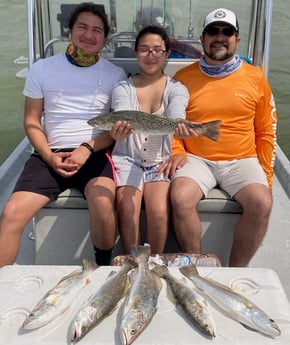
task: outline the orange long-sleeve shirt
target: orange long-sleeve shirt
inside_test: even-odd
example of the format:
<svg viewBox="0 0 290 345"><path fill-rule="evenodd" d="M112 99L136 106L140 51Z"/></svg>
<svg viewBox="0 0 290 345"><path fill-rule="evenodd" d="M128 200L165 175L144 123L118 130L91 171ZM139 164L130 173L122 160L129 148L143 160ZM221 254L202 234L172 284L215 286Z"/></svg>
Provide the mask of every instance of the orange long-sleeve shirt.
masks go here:
<svg viewBox="0 0 290 345"><path fill-rule="evenodd" d="M191 138L183 140L174 138L171 155L191 153L213 161L226 160L257 156L266 174L270 188L272 187L273 170L276 144L276 131L277 117L275 104L271 89L261 70L245 62L239 70L225 77L213 78L202 73L197 62L186 67L177 72L174 78L180 81L188 88L190 95L186 118L190 121L205 122L218 119L222 121L220 135L217 143L201 135L197 138Z"/></svg>

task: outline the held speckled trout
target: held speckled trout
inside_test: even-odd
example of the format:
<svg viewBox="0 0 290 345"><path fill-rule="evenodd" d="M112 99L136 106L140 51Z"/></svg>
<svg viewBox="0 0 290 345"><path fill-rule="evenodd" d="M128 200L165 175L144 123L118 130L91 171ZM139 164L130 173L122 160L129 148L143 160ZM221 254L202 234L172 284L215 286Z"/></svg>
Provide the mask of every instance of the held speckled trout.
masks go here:
<svg viewBox="0 0 290 345"><path fill-rule="evenodd" d="M156 265L152 270L158 274L161 278L165 279L170 287L177 305L181 307L186 315L193 323L202 333L211 338L215 337L215 324L209 308L207 300L202 294L182 280L178 279L171 274L166 266L160 265Z"/></svg>
<svg viewBox="0 0 290 345"><path fill-rule="evenodd" d="M172 119L165 117L138 111L128 110L118 111L98 116L88 121L88 124L96 128L103 130L111 130L112 126L118 121L128 121L135 132L136 132L154 135L160 135L173 134L178 124L183 123L189 128L193 129L199 134L207 137L212 140L217 141L219 136L221 121L219 120L212 121L200 124L195 124L189 121L182 119Z"/></svg>
<svg viewBox="0 0 290 345"><path fill-rule="evenodd" d="M156 312L157 308L158 297L162 286L160 277L149 269L148 263L148 259L151 253L150 245L146 244L143 246L139 246L136 248L132 248L131 254L136 260L139 266L133 270L130 279L130 283L129 292L126 298L123 313L121 327L120 331L121 341L123 345L131 345L133 342L147 326Z"/></svg>
<svg viewBox="0 0 290 345"><path fill-rule="evenodd" d="M190 266L178 268L180 271L195 284L195 286L204 292L208 298L212 300L226 315L251 329L273 338L279 336L281 332L276 322L267 315L257 306L248 299L230 288L211 279L201 277L198 273L195 265L190 265Z"/></svg>
<svg viewBox="0 0 290 345"><path fill-rule="evenodd" d="M132 262L127 259L124 262L121 269L117 273L113 271L105 282L84 304L75 317L72 323L71 342L73 344L77 343L81 339L103 319L113 311L122 297L127 293L128 285L128 277L127 273L135 266Z"/></svg>
<svg viewBox="0 0 290 345"><path fill-rule="evenodd" d="M96 264L91 262L84 261L82 270L77 270L62 278L55 287L48 291L44 297L39 301L35 307L23 322L23 329L35 329L44 326L65 312L72 304L80 292L90 281L89 275L97 268Z"/></svg>

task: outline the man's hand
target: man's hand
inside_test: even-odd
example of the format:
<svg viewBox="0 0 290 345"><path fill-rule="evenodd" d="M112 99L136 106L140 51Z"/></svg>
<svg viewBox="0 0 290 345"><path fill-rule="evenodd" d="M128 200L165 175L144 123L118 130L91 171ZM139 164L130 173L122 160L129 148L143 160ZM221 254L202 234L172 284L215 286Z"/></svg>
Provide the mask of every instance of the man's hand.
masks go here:
<svg viewBox="0 0 290 345"><path fill-rule="evenodd" d="M164 173L164 177L168 177L173 178L175 174L176 170L181 169L179 168L183 167L186 162L187 159L185 155L179 155L181 154L170 157L166 162L165 162L159 166L158 170L158 174Z"/></svg>
<svg viewBox="0 0 290 345"><path fill-rule="evenodd" d="M195 130L187 128L185 124L183 123L179 123L177 127L176 126L175 134L178 138L183 139L185 139L191 137L195 137L195 139L199 135ZM195 124L197 125L201 123L193 122L193 124Z"/></svg>
<svg viewBox="0 0 290 345"><path fill-rule="evenodd" d="M92 154L90 150L83 146L79 146L70 153L70 155L65 158L63 162L69 165L68 170L69 173L73 172L77 173L76 172L80 170L80 169L85 163L91 155Z"/></svg>
<svg viewBox="0 0 290 345"><path fill-rule="evenodd" d="M64 177L70 177L74 175L79 169L79 165L72 160L71 161L72 152L56 152L54 153L52 152L47 162L49 165L55 172Z"/></svg>

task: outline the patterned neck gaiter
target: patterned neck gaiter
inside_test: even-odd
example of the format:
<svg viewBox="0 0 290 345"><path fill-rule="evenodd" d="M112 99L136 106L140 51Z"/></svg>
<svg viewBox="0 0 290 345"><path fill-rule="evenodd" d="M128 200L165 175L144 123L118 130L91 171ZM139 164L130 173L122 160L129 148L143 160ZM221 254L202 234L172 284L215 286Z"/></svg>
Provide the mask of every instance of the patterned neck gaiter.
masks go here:
<svg viewBox="0 0 290 345"><path fill-rule="evenodd" d="M228 75L238 70L242 66L242 62L241 58L237 55L235 55L232 60L223 65L214 66L212 65L208 65L205 61L204 57L201 57L200 62L200 70L205 74L211 77L223 77Z"/></svg>
<svg viewBox="0 0 290 345"><path fill-rule="evenodd" d="M89 53L80 48L76 47L72 42L70 42L67 48L66 52L66 56L69 62L70 62L75 65L82 67L87 67L92 65L98 62L100 58L100 57L99 53Z"/></svg>

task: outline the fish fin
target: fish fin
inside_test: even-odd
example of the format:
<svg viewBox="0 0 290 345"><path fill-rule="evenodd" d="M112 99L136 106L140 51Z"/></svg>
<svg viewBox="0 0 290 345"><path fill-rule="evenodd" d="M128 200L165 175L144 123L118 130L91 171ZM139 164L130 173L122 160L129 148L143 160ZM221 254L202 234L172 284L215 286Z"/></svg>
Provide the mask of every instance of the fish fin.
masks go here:
<svg viewBox="0 0 290 345"><path fill-rule="evenodd" d="M217 141L220 133L221 120L214 120L216 121L212 121L204 123L201 125L203 130L202 135L214 141Z"/></svg>
<svg viewBox="0 0 290 345"><path fill-rule="evenodd" d="M128 274L130 285L136 278L138 273L137 272L137 268L133 269L128 273Z"/></svg>
<svg viewBox="0 0 290 345"><path fill-rule="evenodd" d="M229 286L226 285L221 283L220 282L209 277L202 277L210 283L229 292L230 293L240 296L243 300L243 302L246 306L247 303L251 303L247 298L243 296L239 293L235 291L234 290L234 289Z"/></svg>
<svg viewBox="0 0 290 345"><path fill-rule="evenodd" d="M132 302L132 305L133 309L138 309L141 298L139 295L137 297L136 295Z"/></svg>
<svg viewBox="0 0 290 345"><path fill-rule="evenodd" d="M112 272L111 270L106 279L107 280L116 274L116 271L112 270Z"/></svg>
<svg viewBox="0 0 290 345"><path fill-rule="evenodd" d="M180 272L186 276L194 275L198 275L198 271L197 270L196 265L192 264L191 265L185 266L180 267L179 270Z"/></svg>
<svg viewBox="0 0 290 345"><path fill-rule="evenodd" d="M58 290L60 288L59 285L68 279L75 276L79 275L82 271L82 269L78 269L76 270L75 270L68 274L62 277L58 282L56 286L52 289L50 291L54 292Z"/></svg>
<svg viewBox="0 0 290 345"><path fill-rule="evenodd" d="M172 289L168 283L167 284L166 290L168 299L175 305L176 308L178 305L178 303L176 299L172 290Z"/></svg>
<svg viewBox="0 0 290 345"><path fill-rule="evenodd" d="M155 280L158 293L160 293L160 292L162 288L162 283L160 277L157 273L153 272L152 273Z"/></svg>
<svg viewBox="0 0 290 345"><path fill-rule="evenodd" d="M183 284L187 284L188 282L188 281L185 277L181 277L183 278L180 278L180 280Z"/></svg>
<svg viewBox="0 0 290 345"><path fill-rule="evenodd" d="M257 332L259 331L241 322L239 322L242 326L248 330L256 332Z"/></svg>
<svg viewBox="0 0 290 345"><path fill-rule="evenodd" d="M83 259L83 265L81 269L78 269L70 273L62 278L61 278L56 287L56 289L58 285L64 281L72 277L80 274L80 273L88 270L88 271L92 270L93 271L97 268L99 267L96 263L85 259Z"/></svg>
<svg viewBox="0 0 290 345"><path fill-rule="evenodd" d="M128 275L127 276L124 288L122 295L121 299L122 298L127 295L127 294L129 290L130 283L130 279Z"/></svg>
<svg viewBox="0 0 290 345"><path fill-rule="evenodd" d="M134 247L130 248L130 253L134 259L135 258L138 256L138 247Z"/></svg>

